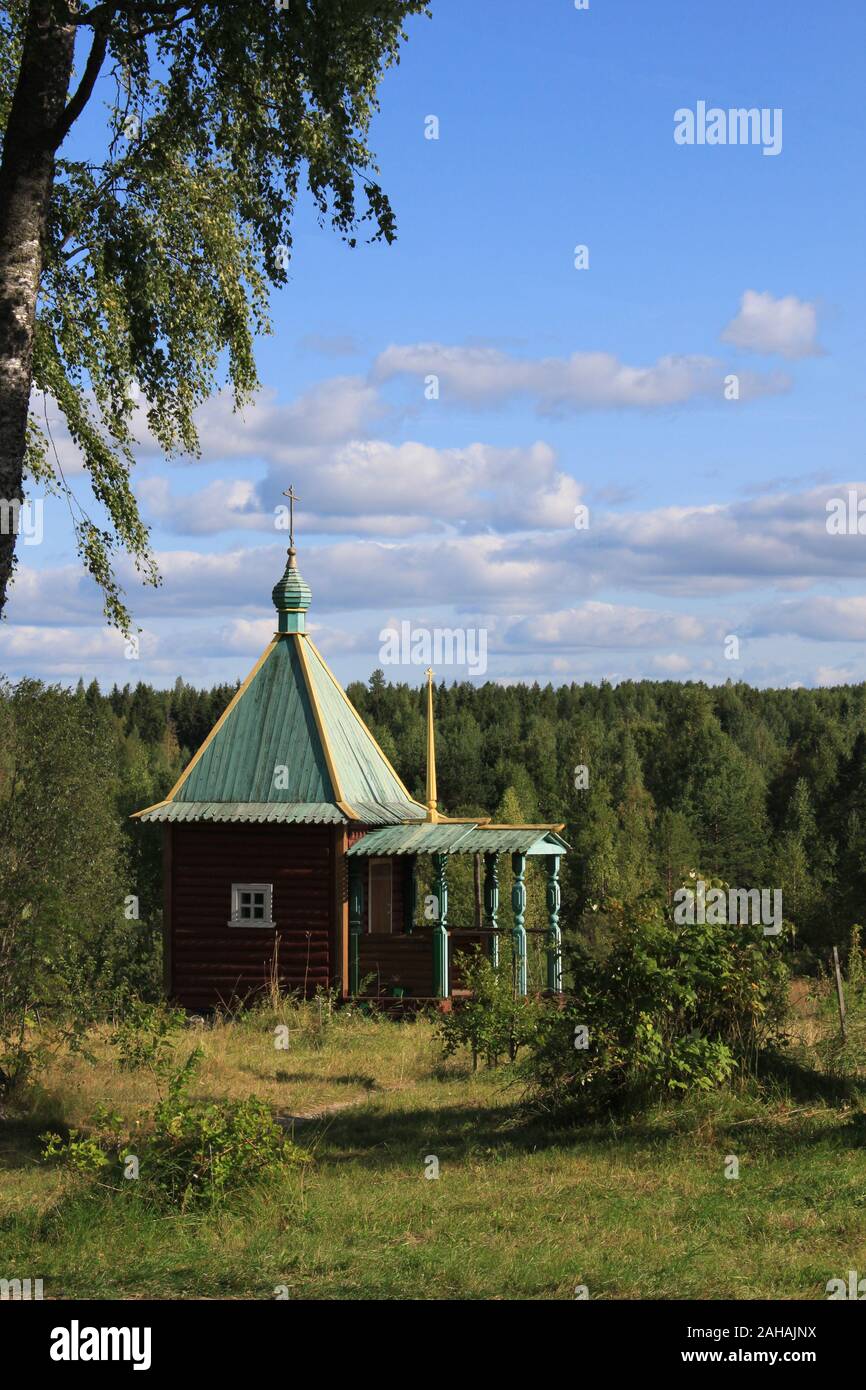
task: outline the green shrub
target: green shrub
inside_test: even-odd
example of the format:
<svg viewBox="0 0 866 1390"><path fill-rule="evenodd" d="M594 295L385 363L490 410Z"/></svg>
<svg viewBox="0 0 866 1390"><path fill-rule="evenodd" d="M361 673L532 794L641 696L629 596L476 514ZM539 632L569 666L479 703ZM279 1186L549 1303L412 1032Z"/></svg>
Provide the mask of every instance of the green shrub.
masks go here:
<svg viewBox="0 0 866 1390"><path fill-rule="evenodd" d="M67 1140L55 1132L47 1132L41 1136L43 1143L43 1159L64 1161L77 1172L90 1176L110 1176L117 1161L117 1153L125 1149L122 1134L125 1122L121 1116L100 1105L93 1114L88 1131L70 1130Z"/></svg>
<svg viewBox="0 0 866 1390"><path fill-rule="evenodd" d="M117 1191L131 1188L155 1203L185 1210L203 1204L218 1205L240 1187L268 1180L309 1161L310 1155L288 1139L266 1103L255 1095L238 1102L190 1100L188 1093L204 1054L197 1046L180 1065L175 1061L170 1035L184 1016L174 1011L147 1005L134 1008L112 1036L124 1067L149 1067L160 1095L155 1107L133 1127L101 1106L93 1116L88 1132L73 1130L66 1139L54 1132L43 1134L43 1159L65 1162L75 1170Z"/></svg>
<svg viewBox="0 0 866 1390"><path fill-rule="evenodd" d="M253 1096L238 1102L193 1102L168 1097L153 1111L152 1123L135 1134L125 1130L121 1117L112 1117L113 1123L107 1127L105 1114L96 1113L88 1133L73 1130L65 1141L56 1132L43 1135L43 1157L67 1162L74 1170L116 1190L135 1189L148 1200L182 1210L201 1205L217 1206L240 1188L277 1177L288 1169L310 1161L307 1153L288 1140L265 1101ZM130 1158L137 1159L136 1182L125 1180Z"/></svg>
<svg viewBox="0 0 866 1390"><path fill-rule="evenodd" d="M275 1178L289 1168L309 1161L309 1155L289 1141L265 1101L253 1096L238 1102L182 1103L162 1102L154 1114L154 1132L146 1143L141 1172L167 1203L184 1209L198 1203L218 1204L239 1187Z"/></svg>
<svg viewBox="0 0 866 1390"><path fill-rule="evenodd" d="M173 1009L164 1004L153 1004L134 998L124 1004L120 1017L116 1018L110 1040L117 1050L120 1069L128 1071L149 1067L158 1072L170 1063L174 1048L173 1037L186 1023L186 1015L182 1009Z"/></svg>
<svg viewBox="0 0 866 1390"><path fill-rule="evenodd" d="M572 993L562 1011L541 1016L531 1052L520 1068L531 1098L544 1108L571 1106L582 1110L645 1102L656 1097L711 1089L754 1067L760 1054L782 1040L787 1006L787 975L776 938L764 938L760 925L677 925L659 903L646 898L632 910L617 909L618 926L605 956L593 956L581 943L568 948Z"/></svg>
<svg viewBox="0 0 866 1390"><path fill-rule="evenodd" d="M508 956L496 969L476 946L474 952L458 954L457 963L466 988L471 991L469 1000L456 1002L451 1012L440 1016L437 1032L446 1057L465 1047L471 1051L473 1070L477 1069L479 1056L483 1056L488 1067L496 1065L503 1055L514 1061L519 1051L536 1035L541 1005L533 999L515 995L512 961Z"/></svg>
<svg viewBox="0 0 866 1390"><path fill-rule="evenodd" d="M852 990L859 991L863 988L864 980L864 950L862 944L862 927L858 924L853 924L850 930L848 949L847 972L848 983Z"/></svg>

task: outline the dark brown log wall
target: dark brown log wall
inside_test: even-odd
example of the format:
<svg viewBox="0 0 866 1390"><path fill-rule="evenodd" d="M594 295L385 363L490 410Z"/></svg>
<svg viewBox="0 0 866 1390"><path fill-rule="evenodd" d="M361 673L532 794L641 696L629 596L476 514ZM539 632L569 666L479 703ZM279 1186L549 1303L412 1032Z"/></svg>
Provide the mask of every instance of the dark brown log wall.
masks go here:
<svg viewBox="0 0 866 1390"><path fill-rule="evenodd" d="M392 861L392 934L403 934L404 930L405 896L404 887L404 860L400 857L395 857Z"/></svg>
<svg viewBox="0 0 866 1390"><path fill-rule="evenodd" d="M267 988L275 964L281 987L314 993L317 986L330 987L335 976L334 944L337 932L335 916L335 839L331 826L177 825L171 827L170 973L172 998L187 1008L206 1008L250 998ZM229 925L232 883L272 882L275 930Z"/></svg>
<svg viewBox="0 0 866 1390"><path fill-rule="evenodd" d="M423 930L409 936L398 933L376 934L362 933L359 943L361 980L368 979L364 993L373 996L390 994L392 985L401 985L409 996L429 998L432 994L432 932Z"/></svg>
<svg viewBox="0 0 866 1390"><path fill-rule="evenodd" d="M390 994L392 985L401 985L409 996L429 998L433 993L432 928L417 926L411 935L399 933L377 934L363 933L360 939L360 975L368 980L364 993L373 996ZM461 952L470 955L477 945L482 951L487 949L487 938L470 930L449 933L450 982L452 990L465 987L457 959Z"/></svg>

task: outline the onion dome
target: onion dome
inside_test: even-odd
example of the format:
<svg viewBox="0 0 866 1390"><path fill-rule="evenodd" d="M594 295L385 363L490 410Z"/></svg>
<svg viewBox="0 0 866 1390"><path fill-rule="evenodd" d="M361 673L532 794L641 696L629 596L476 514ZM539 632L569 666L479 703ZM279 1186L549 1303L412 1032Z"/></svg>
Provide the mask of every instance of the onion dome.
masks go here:
<svg viewBox="0 0 866 1390"><path fill-rule="evenodd" d="M311 590L297 570L295 550L293 546L288 549L287 565L283 575L272 591L272 599L278 614L278 630L282 633L305 631L305 615L311 601Z"/></svg>

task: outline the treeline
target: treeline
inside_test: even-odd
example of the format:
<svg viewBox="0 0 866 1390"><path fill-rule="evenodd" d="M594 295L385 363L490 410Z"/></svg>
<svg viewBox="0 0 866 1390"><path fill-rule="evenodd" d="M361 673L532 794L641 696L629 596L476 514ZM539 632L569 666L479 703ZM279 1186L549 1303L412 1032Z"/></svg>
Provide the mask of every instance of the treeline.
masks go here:
<svg viewBox="0 0 866 1390"><path fill-rule="evenodd" d="M575 933L597 922L611 905L631 904L647 894L667 902L690 869L720 877L735 886L782 888L786 921L804 961L844 940L866 909L866 686L762 691L732 682L722 687L646 681L618 685L514 686L441 683L435 690L439 803L449 814L490 815L498 819L562 822L572 851L563 864L563 927ZM159 989L160 835L128 819L132 811L162 799L223 710L236 686L197 690L180 680L167 691L140 684L102 692L95 682L70 691L30 681L0 688L0 974L8 983L13 958L40 998L85 987L85 977L106 990L130 985L150 994ZM414 795L423 800L425 772L425 701L423 692L375 672L368 683L352 683L347 692ZM454 865L453 904L461 924L473 911L470 865ZM543 925L543 889L530 882L530 918Z"/></svg>
<svg viewBox="0 0 866 1390"><path fill-rule="evenodd" d="M691 868L718 876L735 886L779 888L798 946L822 950L846 939L850 926L866 916L866 685L768 691L730 682L723 686L642 681L559 686L441 683L436 690L437 775L441 806L450 814L508 815L509 819L562 822L572 850L563 867L565 924L574 925L585 912L612 900L628 903L648 892L669 897ZM173 748L175 763L185 761L204 739L235 687L198 691L179 680L171 690L116 688L103 697L92 685L83 698L107 704L127 739L139 739L142 751ZM404 683L390 683L376 670L368 683L353 682L347 693L413 794L424 800L426 727L424 692Z"/></svg>
<svg viewBox="0 0 866 1390"><path fill-rule="evenodd" d="M809 953L847 939L849 928L866 914L866 685L764 691L731 682L717 688L691 683L643 681L559 686L440 685L436 694L439 795L449 813L495 812L512 787L523 819L562 822L573 852L565 860L565 922L574 928L586 912L613 901L629 904L647 892L669 900L684 876L695 868L738 887L780 887L795 945ZM424 771L424 716L422 695L405 685L389 685L378 671L367 685L353 684L348 693L416 795L422 792Z"/></svg>

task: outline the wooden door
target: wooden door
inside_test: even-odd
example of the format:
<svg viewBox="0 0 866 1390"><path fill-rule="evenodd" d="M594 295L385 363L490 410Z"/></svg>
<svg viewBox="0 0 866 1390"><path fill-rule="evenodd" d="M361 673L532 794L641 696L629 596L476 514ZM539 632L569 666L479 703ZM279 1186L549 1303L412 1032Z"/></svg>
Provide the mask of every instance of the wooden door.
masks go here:
<svg viewBox="0 0 866 1390"><path fill-rule="evenodd" d="M368 928L371 934L392 933L392 862L390 858L371 859L369 871L369 914Z"/></svg>

